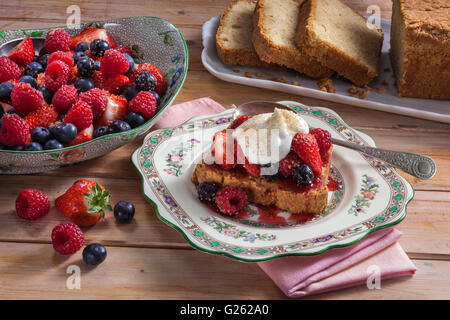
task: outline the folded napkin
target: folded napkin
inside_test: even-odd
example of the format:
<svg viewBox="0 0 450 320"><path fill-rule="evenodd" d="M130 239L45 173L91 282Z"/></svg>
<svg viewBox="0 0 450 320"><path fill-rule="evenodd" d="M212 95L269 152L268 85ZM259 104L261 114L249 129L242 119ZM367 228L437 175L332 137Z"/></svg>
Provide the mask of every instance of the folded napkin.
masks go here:
<svg viewBox="0 0 450 320"><path fill-rule="evenodd" d="M410 276L415 273L416 268L397 242L402 233L394 228L387 228L374 233L353 246L330 250L317 256L293 257L286 257L258 263L259 267L267 274L288 297L294 298L365 284L369 281L375 286L378 274L381 280L397 277ZM159 128L172 127L180 124L197 115L212 114L225 110L221 105L208 97L170 106L161 117L154 127Z"/></svg>

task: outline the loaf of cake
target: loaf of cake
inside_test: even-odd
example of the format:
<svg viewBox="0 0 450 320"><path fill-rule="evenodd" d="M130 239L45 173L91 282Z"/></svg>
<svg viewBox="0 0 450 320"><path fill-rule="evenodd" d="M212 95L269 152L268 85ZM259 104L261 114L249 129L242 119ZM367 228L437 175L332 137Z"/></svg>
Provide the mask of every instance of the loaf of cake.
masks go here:
<svg viewBox="0 0 450 320"><path fill-rule="evenodd" d="M228 6L226 10L221 16L220 23L216 36L216 46L218 55L223 63L232 65L253 66L257 66L268 67L268 64L260 60L253 47L252 40L253 25L252 20L256 2L249 0L233 0Z"/></svg>
<svg viewBox="0 0 450 320"><path fill-rule="evenodd" d="M362 87L368 84L379 73L379 64L383 40L383 33L374 25L368 24L366 19L347 5L341 0L305 0L299 11L297 31L295 38L295 42L300 49L311 57L316 59L323 65L335 71L340 75L357 85Z"/></svg>
<svg viewBox="0 0 450 320"><path fill-rule="evenodd" d="M268 63L273 63L290 68L314 78L325 78L331 76L334 72L328 68L323 66L315 57L311 57L298 49L294 41L299 17L298 13L301 4L304 0L259 0L257 4L253 17L253 45L260 59Z"/></svg>
<svg viewBox="0 0 450 320"><path fill-rule="evenodd" d="M393 0L391 39L391 47L390 54L392 66L395 73L399 96L423 98L444 99L450 99L450 0Z"/></svg>

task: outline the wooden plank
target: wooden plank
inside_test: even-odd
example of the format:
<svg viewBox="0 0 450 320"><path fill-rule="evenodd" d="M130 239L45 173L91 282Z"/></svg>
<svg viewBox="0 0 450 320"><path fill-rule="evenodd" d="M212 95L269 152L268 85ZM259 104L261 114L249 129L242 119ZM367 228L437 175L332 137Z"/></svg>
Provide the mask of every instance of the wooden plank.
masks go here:
<svg viewBox="0 0 450 320"><path fill-rule="evenodd" d="M156 216L152 205L147 202L141 194L139 181L134 179L94 178L97 182L101 183L111 191L111 203L115 204L118 200L127 200L133 202L136 207L136 213L135 220L130 225L123 225L116 223L112 213L107 213L107 218L91 228L85 230L88 241L101 241L109 245L122 246L171 247L189 247L182 236L159 220ZM69 219L56 209L52 208L49 214L38 221L28 222L16 217L14 200L22 189L30 187L40 189L47 193L52 200L62 193L74 182L75 178L71 177L35 176L27 176L24 182L24 176L12 176L5 180L0 181L0 221L0 241L35 242L42 242L49 243L51 231L54 226ZM416 253L445 254L450 255L449 237L448 230L450 230L450 216L447 211L450 206L450 192L416 191L416 197L408 207L408 217L398 226L405 234L401 239L401 243L407 251Z"/></svg>
<svg viewBox="0 0 450 320"><path fill-rule="evenodd" d="M28 244L0 243L0 299L7 299L190 299L286 299L284 295L255 263L242 263L222 257L210 255L191 250L177 250L107 247L108 255L106 261L95 268L86 266L82 261L80 252L66 258L55 253L51 245L43 244ZM310 297L314 299L350 299L356 297L362 299L450 299L450 261L413 260L418 269L415 277L382 281L380 290L368 290L365 285ZM66 283L69 276L66 269L71 265L79 266L81 271L81 288L77 290L67 290Z"/></svg>

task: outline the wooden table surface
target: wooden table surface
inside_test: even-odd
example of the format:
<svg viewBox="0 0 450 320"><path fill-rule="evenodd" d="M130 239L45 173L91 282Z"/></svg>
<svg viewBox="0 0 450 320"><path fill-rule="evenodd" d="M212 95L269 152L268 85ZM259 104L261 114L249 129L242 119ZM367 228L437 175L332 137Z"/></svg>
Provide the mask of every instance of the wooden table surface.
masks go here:
<svg viewBox="0 0 450 320"><path fill-rule="evenodd" d="M152 207L143 197L140 190L141 183L129 160L130 153L141 144L139 139L103 157L71 167L35 175L0 176L0 298L40 299L45 298L70 299L74 298L193 299L285 299L284 295L256 264L242 263L226 258L206 254L192 249L179 233L158 220ZM66 23L66 7L76 3L81 9L82 22L143 15L150 15L165 18L180 27L189 47L189 72L183 88L174 103L178 103L205 96L209 96L225 106L252 100L296 100L308 105L323 106L334 109L352 126L372 136L380 147L424 154L435 158L438 168L437 175L429 181L421 181L405 174L405 178L412 183L416 191L415 198L409 205L407 218L397 227L404 233L399 242L417 267L417 272L413 278L382 281L380 290L368 290L365 285L310 297L314 299L450 299L450 125L277 92L223 82L209 74L201 64L201 26L209 18L221 13L229 1L225 0L157 0L153 1L123 0L64 1L60 0L14 0L2 1L0 13L0 30L58 26ZM28 222L18 219L14 209L14 201L21 189L33 187L44 190L53 200L76 180L82 178L90 178L105 185L112 192L112 203L122 200L133 201L137 211L134 221L128 225L117 225L112 214L108 212L107 219L84 232L88 242L101 242L108 250L107 260L96 268L87 268L82 261L80 252L68 257L59 256L52 248L50 234L53 226L68 220L54 208L45 218L35 222ZM67 267L73 264L81 266L81 290L66 289ZM346 1L363 13L369 4L377 3L381 6L383 17L390 18L391 3L387 0Z"/></svg>

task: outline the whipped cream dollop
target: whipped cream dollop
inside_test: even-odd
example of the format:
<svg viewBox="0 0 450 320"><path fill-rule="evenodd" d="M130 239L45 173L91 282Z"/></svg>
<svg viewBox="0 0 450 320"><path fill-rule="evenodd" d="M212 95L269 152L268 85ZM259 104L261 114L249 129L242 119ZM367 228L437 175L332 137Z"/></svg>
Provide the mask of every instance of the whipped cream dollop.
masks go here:
<svg viewBox="0 0 450 320"><path fill-rule="evenodd" d="M234 131L234 136L243 153L250 163L262 164L277 163L289 153L293 137L298 133L308 134L309 127L306 121L295 112L283 109L276 108L273 113L267 113L256 115L246 121Z"/></svg>

